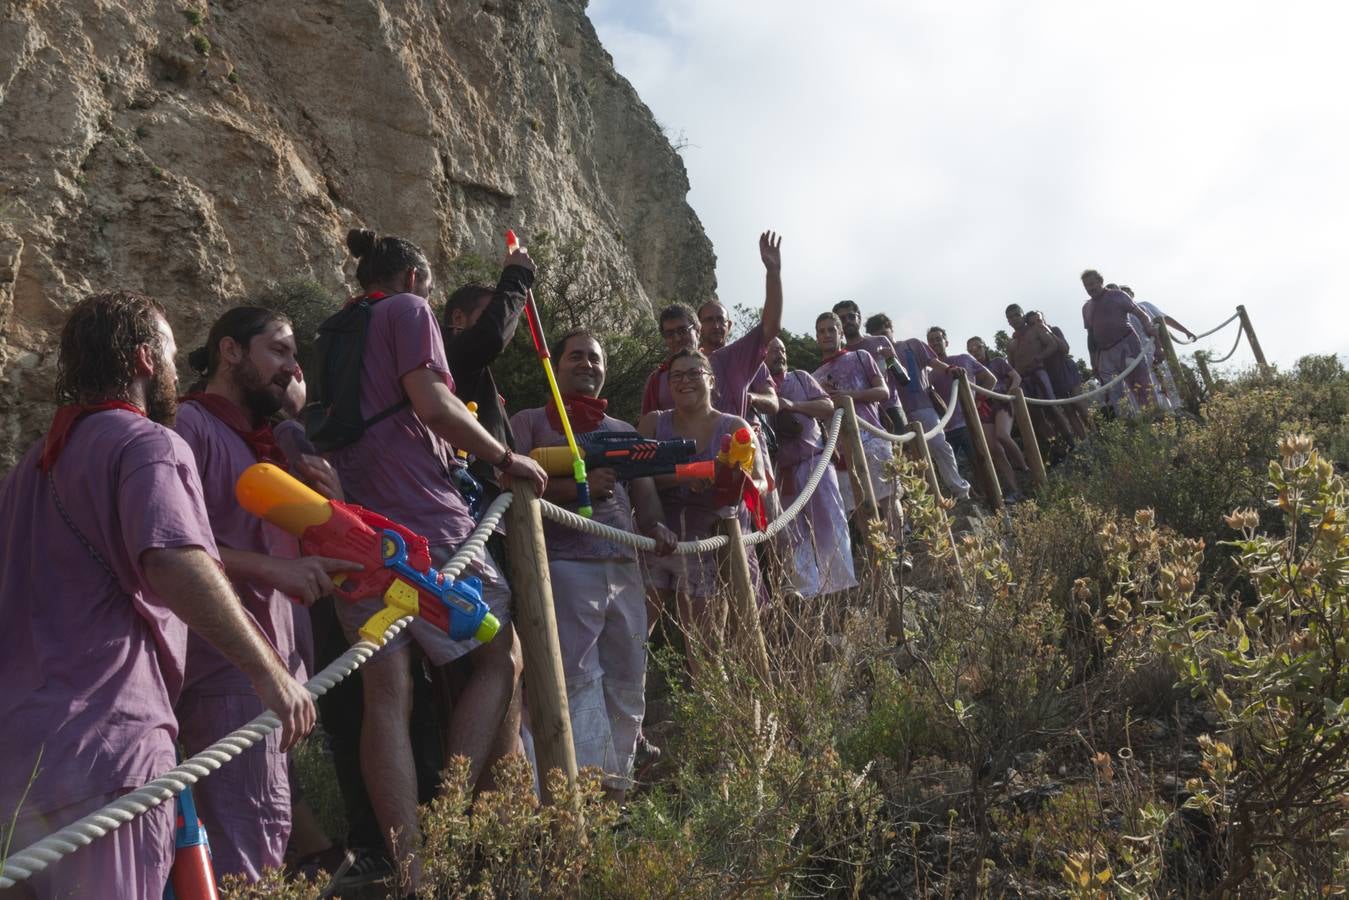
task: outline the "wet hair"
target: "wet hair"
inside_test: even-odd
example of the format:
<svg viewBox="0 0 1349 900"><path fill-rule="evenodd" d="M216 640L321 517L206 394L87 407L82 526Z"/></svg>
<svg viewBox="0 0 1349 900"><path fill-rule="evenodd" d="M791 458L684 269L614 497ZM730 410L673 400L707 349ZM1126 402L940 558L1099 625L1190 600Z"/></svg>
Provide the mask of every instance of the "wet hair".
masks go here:
<svg viewBox="0 0 1349 900"><path fill-rule="evenodd" d="M496 287L482 282L472 282L462 286L448 296L443 315L443 324L448 326L451 320L451 315L454 310L458 310L466 315L470 315L484 294L491 295L495 294Z"/></svg>
<svg viewBox="0 0 1349 900"><path fill-rule="evenodd" d="M867 318L865 324L866 331L870 335L876 335L880 334L889 328L893 328L893 324L888 315L881 313L877 313Z"/></svg>
<svg viewBox="0 0 1349 900"><path fill-rule="evenodd" d="M560 359L566 350L568 342L576 338L592 338L600 348L602 356L604 352L603 344L598 334L587 327L580 326L569 330L556 339L550 348L550 353L555 360Z"/></svg>
<svg viewBox="0 0 1349 900"><path fill-rule="evenodd" d="M378 237L374 231L366 229L352 229L347 233L346 243L351 255L359 260L356 276L362 287L367 289L381 285L411 268L429 277L430 268L425 255L416 245L404 239L391 236Z"/></svg>
<svg viewBox="0 0 1349 900"><path fill-rule="evenodd" d="M58 402L71 403L126 396L135 378L136 356L139 346L147 344L159 351L163 349L157 320L165 314L162 304L139 292L122 290L89 296L76 304L62 329L57 363L55 391Z"/></svg>
<svg viewBox="0 0 1349 900"><path fill-rule="evenodd" d="M700 320L692 308L685 303L673 303L661 309L658 316L658 322L662 327L665 322L677 319L682 319L693 325L698 324Z"/></svg>
<svg viewBox="0 0 1349 900"><path fill-rule="evenodd" d="M857 304L851 300L844 300L838 302L833 305L832 310L834 313L840 315L844 311L856 313L860 315L860 310Z"/></svg>
<svg viewBox="0 0 1349 900"><path fill-rule="evenodd" d="M817 327L822 322L828 319L833 321L837 327L841 330L842 326L840 317L834 312L828 311L818 315L815 321Z"/></svg>
<svg viewBox="0 0 1349 900"><path fill-rule="evenodd" d="M939 333L943 339L947 339L947 334L944 328L934 325L927 330L926 336L929 338L935 333Z"/></svg>
<svg viewBox="0 0 1349 900"><path fill-rule="evenodd" d="M1091 277L1103 280L1102 277L1098 271L1093 269L1085 269L1080 276L1080 280L1084 281Z"/></svg>
<svg viewBox="0 0 1349 900"><path fill-rule="evenodd" d="M286 315L267 308L255 306L240 306L228 310L218 318L211 328L205 345L194 350L187 356L188 366L204 380L208 380L217 373L221 360L220 345L224 338L231 338L247 352L251 340L277 322L291 325L291 321Z"/></svg>

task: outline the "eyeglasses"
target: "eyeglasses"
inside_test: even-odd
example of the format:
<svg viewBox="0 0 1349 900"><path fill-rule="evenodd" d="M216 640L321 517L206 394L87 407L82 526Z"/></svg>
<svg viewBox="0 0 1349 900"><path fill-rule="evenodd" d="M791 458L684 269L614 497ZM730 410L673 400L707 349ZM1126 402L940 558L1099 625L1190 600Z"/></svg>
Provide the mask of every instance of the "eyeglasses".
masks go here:
<svg viewBox="0 0 1349 900"><path fill-rule="evenodd" d="M678 328L670 329L662 329L661 333L664 338L671 339L679 338L686 332L694 330L696 326L692 324L687 324Z"/></svg>
<svg viewBox="0 0 1349 900"><path fill-rule="evenodd" d="M670 371L668 377L670 382L683 381L693 381L708 373L706 369L699 368L674 371Z"/></svg>

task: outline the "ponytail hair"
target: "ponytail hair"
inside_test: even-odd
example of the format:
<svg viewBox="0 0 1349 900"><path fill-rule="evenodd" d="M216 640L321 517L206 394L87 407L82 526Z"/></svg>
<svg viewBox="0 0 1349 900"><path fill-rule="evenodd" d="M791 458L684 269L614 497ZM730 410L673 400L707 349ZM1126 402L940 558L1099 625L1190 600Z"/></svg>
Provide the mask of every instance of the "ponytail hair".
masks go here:
<svg viewBox="0 0 1349 900"><path fill-rule="evenodd" d="M430 268L425 255L416 245L404 239L391 236L379 237L374 231L367 229L352 229L347 233L346 243L351 255L359 260L356 275L361 286L366 289L382 286L410 268L429 276Z"/></svg>

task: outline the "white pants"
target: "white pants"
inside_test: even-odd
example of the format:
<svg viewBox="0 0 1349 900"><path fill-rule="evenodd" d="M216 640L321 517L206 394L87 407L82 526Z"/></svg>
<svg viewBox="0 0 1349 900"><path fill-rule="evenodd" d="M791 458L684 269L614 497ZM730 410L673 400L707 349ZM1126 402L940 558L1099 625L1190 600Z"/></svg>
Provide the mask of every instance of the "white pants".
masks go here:
<svg viewBox="0 0 1349 900"><path fill-rule="evenodd" d="M970 485L960 474L953 450L947 441L943 432L939 430L936 435L928 440L928 449L942 481L958 501L969 498ZM924 407L913 412L909 419L921 423L925 431L933 430L941 418L932 407Z"/></svg>
<svg viewBox="0 0 1349 900"><path fill-rule="evenodd" d="M644 586L637 560L602 559L598 560L549 560L549 566L578 767L596 766L606 773L605 784L617 788L629 788L637 736L645 711L644 689L647 629Z"/></svg>

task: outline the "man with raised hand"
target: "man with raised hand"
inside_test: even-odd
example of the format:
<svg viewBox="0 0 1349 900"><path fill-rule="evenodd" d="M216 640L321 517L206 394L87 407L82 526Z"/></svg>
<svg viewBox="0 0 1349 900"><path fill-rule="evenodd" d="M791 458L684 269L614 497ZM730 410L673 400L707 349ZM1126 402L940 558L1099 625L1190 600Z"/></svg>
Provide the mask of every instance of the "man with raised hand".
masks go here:
<svg viewBox="0 0 1349 900"><path fill-rule="evenodd" d="M908 377L899 365L892 339L879 332L866 334L862 333L862 318L859 307L854 301L845 300L834 304L833 311L841 320L846 350L866 349L884 370L889 396L882 406L883 418L886 426L893 434L901 434L907 427L907 422L899 396L899 390L907 383ZM885 328L890 328L890 320L882 313L880 317Z"/></svg>
<svg viewBox="0 0 1349 900"><path fill-rule="evenodd" d="M921 423L926 432L932 432L941 418L934 405L929 371L944 371L947 365L936 358L931 349L924 341L914 338L895 344L896 354L908 377L908 382L897 390L908 421ZM942 482L957 500L969 499L970 486L960 473L951 447L941 429L936 429L932 437L927 439L928 449ZM893 330L887 317L873 316L867 320L868 331L876 335L882 335L894 343ZM949 397L942 397L938 402L945 403Z"/></svg>
<svg viewBox="0 0 1349 900"><path fill-rule="evenodd" d="M1131 314L1137 317L1146 336L1155 339L1156 331L1146 311L1140 308L1129 295L1117 289L1108 290L1099 272L1089 269L1082 273L1080 280L1089 298L1082 308L1084 326L1088 332L1093 350L1093 364L1100 383L1106 384L1126 369L1131 361L1142 352L1142 342L1128 322ZM1118 384L1110 389L1109 397L1119 414L1130 415L1135 408L1142 409L1152 401L1152 378L1145 360L1135 367L1123 380L1129 386L1133 402L1126 405L1124 388Z"/></svg>
<svg viewBox="0 0 1349 900"><path fill-rule="evenodd" d="M644 711L647 623L643 577L634 547L547 521L544 526L577 764L601 768L608 793L620 802L632 782L633 762ZM634 431L631 425L606 415L607 401L599 398L604 383L606 356L597 336L587 329L573 329L557 340L552 350L558 384L571 425L577 437L594 432ZM617 479L613 468L601 467L588 471L594 521L627 532L637 532L657 540L658 552L669 555L678 541L663 521L663 509L652 478L642 477L625 482ZM547 406L519 411L510 420L519 451L526 454L537 447L566 447L561 419L552 400ZM576 510L576 482L569 477L551 478L543 498Z"/></svg>
<svg viewBox="0 0 1349 900"><path fill-rule="evenodd" d="M827 465L813 495L799 515L791 520L781 536L789 549L789 573L794 589L806 598L831 594L857 585L847 522L836 469L832 464ZM784 506L794 503L823 456L825 441L821 426L833 416L834 402L811 374L801 370L789 370L785 345L778 337L769 344L767 365L776 384L781 406L774 420L779 443L778 464L778 484Z"/></svg>
<svg viewBox="0 0 1349 900"><path fill-rule="evenodd" d="M245 612L221 568L192 451L171 429L177 392L174 338L158 302L130 291L91 296L75 306L61 333L56 396L63 401L44 440L38 441L0 485L0 543L14 549L0 564L0 714L11 726L0 732L0 809L17 814L9 846L15 851L86 815L175 766L178 725L172 709L182 687L188 631L201 636L242 672L263 706L276 712L282 723L281 746L286 750L314 726L314 703ZM166 802L34 875L26 884L39 898L82 896L161 897L174 855L174 807Z"/></svg>
<svg viewBox="0 0 1349 900"><path fill-rule="evenodd" d="M307 605L334 591L332 575L361 568L344 560L298 556L294 537L244 510L236 499L235 484L247 468L261 461L287 467L288 462L273 433L269 419L280 410L298 371L294 333L288 317L262 307L240 306L227 311L212 325L205 345L189 354L189 363L205 381L203 389L183 397L174 428L193 451L214 536L226 572L247 614L259 624L272 647L301 679L305 668L298 658L293 601ZM253 746L194 790L199 812L211 835L213 867L218 875L239 875L256 882L266 869L282 866L292 824L292 793L285 756L275 735ZM185 684L176 708L184 751L195 754L264 711L243 673L200 637L189 637ZM339 490L336 475L326 461L313 456L294 460L299 475L331 495Z"/></svg>
<svg viewBox="0 0 1349 900"><path fill-rule="evenodd" d="M750 388L758 375L765 356L768 342L780 332L783 302L781 275L780 237L770 230L762 234L759 241L760 256L765 268L765 301L761 319L740 338L711 351L709 358L715 385L712 405L719 411L744 418L748 414ZM682 351L696 349L700 326L699 319L687 305L675 304L663 309L658 317L661 334L667 349L666 360L649 376L643 394L642 413L672 409L674 405L668 378L669 361ZM723 321L722 341L729 326L723 307L716 303ZM710 304L704 304L704 310L712 308Z"/></svg>

